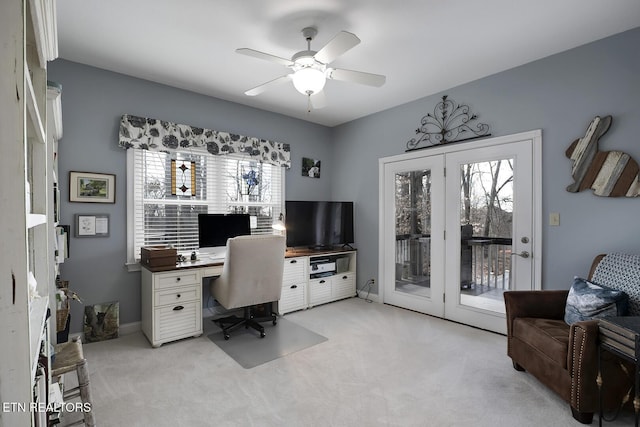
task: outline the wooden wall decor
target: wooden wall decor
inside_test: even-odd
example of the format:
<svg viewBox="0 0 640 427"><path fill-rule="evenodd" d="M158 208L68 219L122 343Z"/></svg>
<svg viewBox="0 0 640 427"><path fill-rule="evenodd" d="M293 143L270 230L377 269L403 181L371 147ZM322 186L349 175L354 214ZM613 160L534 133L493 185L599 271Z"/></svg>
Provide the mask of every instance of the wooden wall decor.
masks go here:
<svg viewBox="0 0 640 427"><path fill-rule="evenodd" d="M613 118L609 115L602 118L597 116L592 120L584 137L574 141L565 152L566 156L572 160L572 175L574 182L566 188L568 192L579 192L589 188L593 190L595 195L607 197L640 197L640 169L637 162L626 153L619 151L599 151L598 145L599 139L608 131Z"/></svg>

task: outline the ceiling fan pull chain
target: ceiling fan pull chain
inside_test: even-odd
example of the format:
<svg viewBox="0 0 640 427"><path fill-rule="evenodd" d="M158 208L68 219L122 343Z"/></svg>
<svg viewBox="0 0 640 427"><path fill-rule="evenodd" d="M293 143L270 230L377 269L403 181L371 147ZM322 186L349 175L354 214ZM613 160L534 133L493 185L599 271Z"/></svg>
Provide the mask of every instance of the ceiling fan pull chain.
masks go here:
<svg viewBox="0 0 640 427"><path fill-rule="evenodd" d="M307 92L307 97L308 102L307 109L307 113L310 114L312 108L311 101L311 92Z"/></svg>

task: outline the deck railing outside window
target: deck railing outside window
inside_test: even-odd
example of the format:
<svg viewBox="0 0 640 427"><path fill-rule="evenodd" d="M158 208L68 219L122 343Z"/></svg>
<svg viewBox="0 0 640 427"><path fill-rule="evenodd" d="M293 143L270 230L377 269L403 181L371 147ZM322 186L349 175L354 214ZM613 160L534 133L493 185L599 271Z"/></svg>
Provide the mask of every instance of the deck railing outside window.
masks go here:
<svg viewBox="0 0 640 427"><path fill-rule="evenodd" d="M508 238L474 236L461 240L461 289L471 289L477 286L484 286L506 290L511 289L511 257L512 239ZM396 280L407 280L429 286L430 268L430 235L397 235L395 252Z"/></svg>

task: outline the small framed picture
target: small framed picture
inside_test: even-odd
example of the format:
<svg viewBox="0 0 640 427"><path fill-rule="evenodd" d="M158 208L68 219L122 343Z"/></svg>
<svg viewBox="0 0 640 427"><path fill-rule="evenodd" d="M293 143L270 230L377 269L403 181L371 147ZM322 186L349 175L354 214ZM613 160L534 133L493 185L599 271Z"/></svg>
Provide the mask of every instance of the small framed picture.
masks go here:
<svg viewBox="0 0 640 427"><path fill-rule="evenodd" d="M109 214L75 214L75 237L109 237Z"/></svg>
<svg viewBox="0 0 640 427"><path fill-rule="evenodd" d="M111 174L80 172L71 171L69 174L69 202L114 203L115 203L115 175Z"/></svg>
<svg viewBox="0 0 640 427"><path fill-rule="evenodd" d="M321 162L322 161L303 157L302 160L302 176L305 176L315 178L320 178L320 172Z"/></svg>

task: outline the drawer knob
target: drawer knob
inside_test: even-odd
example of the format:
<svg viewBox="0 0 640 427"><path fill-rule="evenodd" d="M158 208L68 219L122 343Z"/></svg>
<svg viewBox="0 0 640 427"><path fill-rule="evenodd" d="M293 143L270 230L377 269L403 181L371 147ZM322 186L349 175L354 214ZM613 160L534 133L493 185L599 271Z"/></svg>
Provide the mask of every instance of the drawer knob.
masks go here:
<svg viewBox="0 0 640 427"><path fill-rule="evenodd" d="M325 280L322 280L319 282L320 284L325 283Z"/></svg>
<svg viewBox="0 0 640 427"><path fill-rule="evenodd" d="M177 277L176 280L177 281L179 282L181 279L180 277Z"/></svg>
<svg viewBox="0 0 640 427"><path fill-rule="evenodd" d="M345 275L345 276L342 277L343 280L345 280L349 277Z"/></svg>
<svg viewBox="0 0 640 427"><path fill-rule="evenodd" d="M180 305L175 307L174 306L173 311L179 311L184 309L184 307Z"/></svg>
<svg viewBox="0 0 640 427"><path fill-rule="evenodd" d="M295 289L299 286L296 285L293 285L289 288L294 289Z"/></svg>
<svg viewBox="0 0 640 427"><path fill-rule="evenodd" d="M290 263L293 264L297 263L297 260L291 260Z"/></svg>
<svg viewBox="0 0 640 427"><path fill-rule="evenodd" d="M177 294L177 298L180 298L181 296L181 294Z"/></svg>

